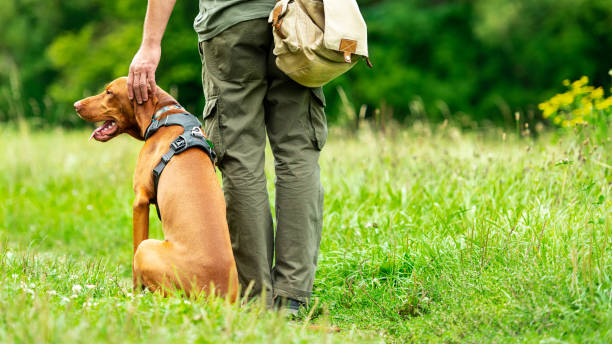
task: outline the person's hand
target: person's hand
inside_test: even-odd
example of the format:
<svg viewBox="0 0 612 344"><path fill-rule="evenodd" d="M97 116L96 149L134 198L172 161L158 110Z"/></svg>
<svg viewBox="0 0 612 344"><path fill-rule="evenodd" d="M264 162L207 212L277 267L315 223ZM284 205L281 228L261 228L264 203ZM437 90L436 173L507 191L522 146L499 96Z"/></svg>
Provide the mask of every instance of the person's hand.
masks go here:
<svg viewBox="0 0 612 344"><path fill-rule="evenodd" d="M129 99L133 101L134 97L139 105L148 100L148 89L150 86L151 94L154 95L156 90L155 73L160 60L161 52L161 45L145 45L143 44L134 57L129 68L128 81L127 79L128 95Z"/></svg>

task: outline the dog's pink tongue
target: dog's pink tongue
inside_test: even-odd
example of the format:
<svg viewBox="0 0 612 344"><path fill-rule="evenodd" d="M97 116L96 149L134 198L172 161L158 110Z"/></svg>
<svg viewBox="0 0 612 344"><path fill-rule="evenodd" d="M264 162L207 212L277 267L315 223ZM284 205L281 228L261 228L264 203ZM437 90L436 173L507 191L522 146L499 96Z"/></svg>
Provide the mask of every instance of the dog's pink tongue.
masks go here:
<svg viewBox="0 0 612 344"><path fill-rule="evenodd" d="M103 123L102 125L94 130L90 136L88 140L89 141L99 132L103 129L104 125Z"/></svg>

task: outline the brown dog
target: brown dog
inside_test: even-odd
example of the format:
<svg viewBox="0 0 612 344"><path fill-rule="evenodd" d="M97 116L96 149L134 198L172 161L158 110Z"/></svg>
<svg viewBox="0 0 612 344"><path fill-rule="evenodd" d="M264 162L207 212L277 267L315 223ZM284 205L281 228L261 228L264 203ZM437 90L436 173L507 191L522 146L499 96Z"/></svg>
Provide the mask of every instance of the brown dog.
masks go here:
<svg viewBox="0 0 612 344"><path fill-rule="evenodd" d="M135 288L144 284L149 290L165 292L174 288L183 289L189 295L202 291L210 293L211 283L219 295L227 295L233 302L236 298L238 287L237 274L228 231L224 198L210 158L201 149L190 149L173 157L164 169L159 181L157 195L155 193L152 171L169 148L170 143L183 133L183 127L174 125L161 128L145 142L140 152L133 179L135 198L133 206L133 279ZM119 78L107 85L103 93L77 101L74 105L79 116L90 122L105 122L95 130L90 138L105 142L122 133L126 133L142 141L155 112L165 106L179 104L169 95L158 87L156 94L141 106L127 98L127 78ZM162 224L165 241L149 239L149 201L156 198L162 216ZM161 114L162 118L172 113L183 112L177 108Z"/></svg>

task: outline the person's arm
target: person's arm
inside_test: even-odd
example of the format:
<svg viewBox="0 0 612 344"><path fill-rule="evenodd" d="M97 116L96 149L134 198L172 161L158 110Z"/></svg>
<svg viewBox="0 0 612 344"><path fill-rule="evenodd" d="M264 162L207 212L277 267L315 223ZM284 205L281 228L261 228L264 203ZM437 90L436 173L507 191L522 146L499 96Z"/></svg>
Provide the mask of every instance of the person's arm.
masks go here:
<svg viewBox="0 0 612 344"><path fill-rule="evenodd" d="M130 65L127 83L128 89L128 95L131 101L135 97L138 104L148 100L147 86L150 86L153 95L156 89L155 72L159 63L161 55L161 41L176 0L149 0L144 22L143 37L141 45Z"/></svg>

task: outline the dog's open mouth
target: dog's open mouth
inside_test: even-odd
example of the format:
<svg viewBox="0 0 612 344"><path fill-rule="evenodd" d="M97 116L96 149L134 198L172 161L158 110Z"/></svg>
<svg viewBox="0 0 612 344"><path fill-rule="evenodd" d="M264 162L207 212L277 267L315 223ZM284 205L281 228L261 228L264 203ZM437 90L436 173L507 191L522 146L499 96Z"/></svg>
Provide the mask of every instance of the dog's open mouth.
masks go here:
<svg viewBox="0 0 612 344"><path fill-rule="evenodd" d="M106 141L113 137L117 130L118 129L115 120L107 120L100 126L93 131L89 139L90 140L93 138L99 141Z"/></svg>

